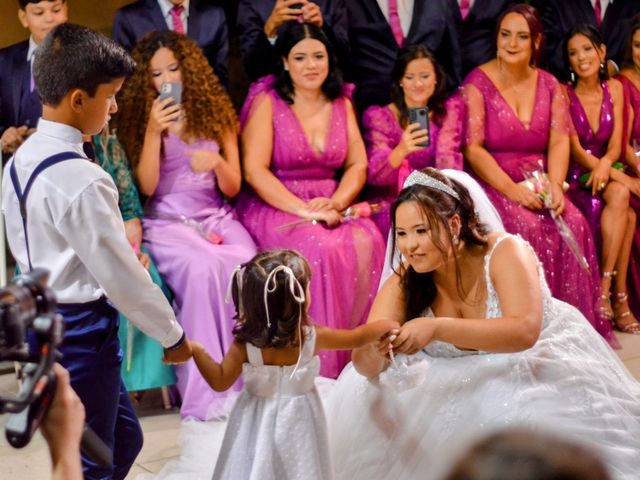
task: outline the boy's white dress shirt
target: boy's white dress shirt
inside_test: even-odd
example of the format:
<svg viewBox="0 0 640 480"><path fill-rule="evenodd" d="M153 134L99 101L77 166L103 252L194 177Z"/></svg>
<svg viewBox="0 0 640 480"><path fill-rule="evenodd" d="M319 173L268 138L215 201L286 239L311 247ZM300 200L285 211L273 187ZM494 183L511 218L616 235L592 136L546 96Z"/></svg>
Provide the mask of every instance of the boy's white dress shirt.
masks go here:
<svg viewBox="0 0 640 480"><path fill-rule="evenodd" d="M116 308L145 333L158 341L165 347L173 346L179 341L183 333L167 300L139 262L125 235L123 222L118 206L118 193L112 178L100 167L85 159L71 159L57 164L43 171L34 182L27 201L29 241L32 265L50 270L49 286L54 290L59 303L85 303L106 295ZM61 152L73 151L84 157L81 131L67 125L40 119L37 129L18 150L13 158L21 188L25 188L28 179L35 167L46 158ZM5 169L2 182L2 207L5 215L7 239L22 272L28 271L27 251L18 200L11 180L8 163Z"/></svg>

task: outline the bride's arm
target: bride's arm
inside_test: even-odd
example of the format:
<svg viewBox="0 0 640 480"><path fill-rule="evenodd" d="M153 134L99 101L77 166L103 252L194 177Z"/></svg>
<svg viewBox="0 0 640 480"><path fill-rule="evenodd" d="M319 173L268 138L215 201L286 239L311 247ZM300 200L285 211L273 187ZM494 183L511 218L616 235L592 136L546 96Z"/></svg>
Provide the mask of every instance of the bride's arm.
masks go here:
<svg viewBox="0 0 640 480"><path fill-rule="evenodd" d="M394 344L394 352L413 354L434 340L444 341L460 348L499 353L522 351L532 347L538 339L542 323L543 301L535 255L523 242L514 238L507 238L497 247L491 259L490 266L491 279L496 291L503 315L499 318L489 319L450 318L446 317L414 319L404 325Z"/></svg>
<svg viewBox="0 0 640 480"><path fill-rule="evenodd" d="M403 293L400 287L400 277L393 273L377 294L368 318L367 323L372 323L382 319L395 321L401 325L405 319L405 307L403 299ZM352 350L352 361L354 366L359 373L369 378L375 377L389 366L389 358L380 353L377 344L368 344L368 345Z"/></svg>

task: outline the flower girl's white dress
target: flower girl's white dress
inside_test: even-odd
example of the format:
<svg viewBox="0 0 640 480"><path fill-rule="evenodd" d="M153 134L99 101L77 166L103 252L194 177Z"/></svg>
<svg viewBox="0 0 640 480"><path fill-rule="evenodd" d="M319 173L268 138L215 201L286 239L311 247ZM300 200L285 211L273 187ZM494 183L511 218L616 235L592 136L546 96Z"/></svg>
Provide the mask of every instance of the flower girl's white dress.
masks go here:
<svg viewBox="0 0 640 480"><path fill-rule="evenodd" d="M477 438L503 427L522 426L554 432L591 444L600 452L609 466L613 479L640 479L640 384L634 380L611 349L577 309L552 297L542 274L539 275L545 303L542 330L535 346L523 352L502 354L460 350L450 344L434 341L416 355L399 357L398 362L416 371L421 380L412 388L394 388L395 367L391 366L374 381L361 376L349 363L335 385L327 408L331 452L337 478L347 480L441 478L459 454L462 447ZM489 274L491 255L500 241L511 236L505 235L498 240L485 259L485 276L488 293L486 319L501 317L500 305Z"/></svg>
<svg viewBox="0 0 640 480"><path fill-rule="evenodd" d="M300 356L299 367L264 365L261 350L247 342L246 347L249 362L243 365L244 390L239 397L230 416L213 477L222 480L323 480L333 478L328 446L326 421L321 401L314 382L319 373L320 363L319 357L314 355L316 335L314 328L304 328L306 338Z"/></svg>

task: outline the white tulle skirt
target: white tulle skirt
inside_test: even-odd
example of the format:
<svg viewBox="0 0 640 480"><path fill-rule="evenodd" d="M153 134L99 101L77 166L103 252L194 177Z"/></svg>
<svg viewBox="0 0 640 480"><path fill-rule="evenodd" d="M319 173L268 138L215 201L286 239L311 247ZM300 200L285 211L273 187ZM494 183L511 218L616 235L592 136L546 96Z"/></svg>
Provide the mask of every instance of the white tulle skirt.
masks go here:
<svg viewBox="0 0 640 480"><path fill-rule="evenodd" d="M369 380L362 376L349 364L336 382L327 405L330 447L337 479L439 479L449 470L463 448L478 438L505 427L520 426L549 431L589 444L598 451L609 466L613 479L640 479L640 385L629 373L612 350L575 308L554 299L549 318L536 345L527 351L511 354L470 354L456 350L459 356L431 356L423 352L397 360L419 373L420 384L411 388L393 388L393 371L383 373L379 379Z"/></svg>

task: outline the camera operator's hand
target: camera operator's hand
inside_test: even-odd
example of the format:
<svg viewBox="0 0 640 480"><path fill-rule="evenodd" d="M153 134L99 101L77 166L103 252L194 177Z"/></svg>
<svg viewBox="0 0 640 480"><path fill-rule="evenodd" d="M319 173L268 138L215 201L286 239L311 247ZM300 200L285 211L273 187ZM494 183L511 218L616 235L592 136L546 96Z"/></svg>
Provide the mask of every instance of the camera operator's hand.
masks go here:
<svg viewBox="0 0 640 480"><path fill-rule="evenodd" d="M190 342L186 340L175 350L171 350L165 349L164 352L163 362L166 364L181 364L187 362L192 356L192 352Z"/></svg>
<svg viewBox="0 0 640 480"><path fill-rule="evenodd" d="M58 364L54 364L53 369L57 379L57 385L56 392L50 407L40 427L41 432L49 446L53 468L53 480L81 480L83 476L80 457L80 444L84 428L85 414L84 406L70 384L68 371Z"/></svg>

